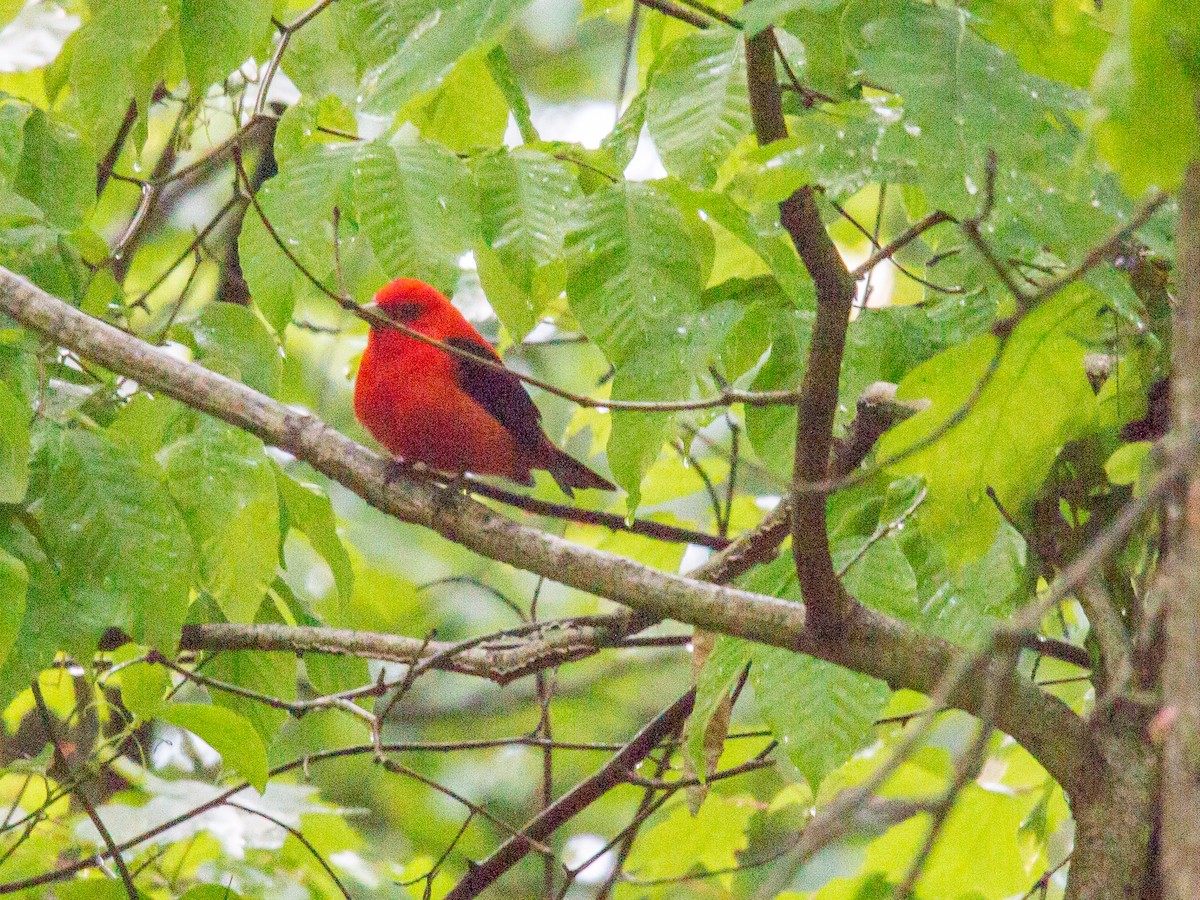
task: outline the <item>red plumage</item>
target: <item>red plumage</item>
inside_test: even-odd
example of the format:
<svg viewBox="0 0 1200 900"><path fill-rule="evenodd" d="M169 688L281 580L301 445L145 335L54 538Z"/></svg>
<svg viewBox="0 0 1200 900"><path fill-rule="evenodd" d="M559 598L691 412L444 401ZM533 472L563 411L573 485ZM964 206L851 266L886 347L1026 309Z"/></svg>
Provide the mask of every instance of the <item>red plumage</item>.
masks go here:
<svg viewBox="0 0 1200 900"><path fill-rule="evenodd" d="M420 462L441 472L500 475L521 483L532 483L531 469L545 469L568 494L572 488L616 489L612 484L556 447L540 428L540 413L517 377L425 343L394 329L372 328L357 376L354 395L355 416L384 447L407 462ZM380 311L420 333L485 360L502 362L491 346L438 290L416 279L396 279L377 292L375 302Z"/></svg>

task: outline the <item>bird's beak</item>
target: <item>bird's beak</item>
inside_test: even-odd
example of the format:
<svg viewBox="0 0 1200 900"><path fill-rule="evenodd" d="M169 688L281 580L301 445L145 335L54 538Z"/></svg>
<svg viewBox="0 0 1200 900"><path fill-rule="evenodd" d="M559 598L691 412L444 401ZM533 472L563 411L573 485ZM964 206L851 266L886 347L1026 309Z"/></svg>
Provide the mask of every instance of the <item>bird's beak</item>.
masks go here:
<svg viewBox="0 0 1200 900"><path fill-rule="evenodd" d="M360 305L361 309L374 313L379 313L379 305L373 300Z"/></svg>

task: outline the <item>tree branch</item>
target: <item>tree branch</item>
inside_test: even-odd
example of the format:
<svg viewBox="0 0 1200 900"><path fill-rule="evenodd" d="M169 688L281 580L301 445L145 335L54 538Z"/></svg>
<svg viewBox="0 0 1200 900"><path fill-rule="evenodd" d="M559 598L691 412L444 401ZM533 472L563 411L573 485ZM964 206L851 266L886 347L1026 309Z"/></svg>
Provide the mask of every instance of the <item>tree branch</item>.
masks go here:
<svg viewBox="0 0 1200 900"><path fill-rule="evenodd" d="M626 781L627 775L658 746L663 739L683 725L693 706L696 692L693 688L656 717L598 771L577 785L544 810L482 863L472 868L446 896L444 900L467 900L478 896L529 852L535 842L543 841L562 825L581 812L609 791Z"/></svg>
<svg viewBox="0 0 1200 900"><path fill-rule="evenodd" d="M251 433L300 459L389 515L433 530L478 553L633 608L637 617L667 618L767 644L797 650L886 681L894 687L931 692L944 672L967 651L913 630L878 613L858 607L838 640L817 641L805 625L805 607L795 603L654 570L628 559L568 541L516 523L463 496L422 480L398 475L388 461L345 437L306 411L291 408L197 364L178 359L45 293L23 278L0 267L0 312L90 361L138 381L145 390L158 391ZM948 700L966 711L979 711L987 679L997 677L1003 701L996 717L997 726L1020 741L1067 790L1077 784L1084 757L1083 723L1058 699L1044 694L1028 680L986 662L972 668Z"/></svg>
<svg viewBox="0 0 1200 900"><path fill-rule="evenodd" d="M848 322L855 295L855 278L847 269L822 222L812 186L801 187L780 204L781 223L788 232L815 285L817 309L798 404L791 523L792 548L802 594L813 630L819 635L837 635L856 601L842 587L833 566L826 517L827 494L799 489L826 478ZM765 146L788 136L775 69L773 31L769 28L747 40L747 68L752 116L759 144Z"/></svg>

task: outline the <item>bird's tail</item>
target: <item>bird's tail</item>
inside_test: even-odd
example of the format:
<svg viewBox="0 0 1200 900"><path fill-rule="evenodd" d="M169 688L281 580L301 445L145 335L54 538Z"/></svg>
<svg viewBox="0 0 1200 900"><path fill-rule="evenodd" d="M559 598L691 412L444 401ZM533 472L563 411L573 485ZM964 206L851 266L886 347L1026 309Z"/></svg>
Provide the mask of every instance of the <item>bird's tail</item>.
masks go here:
<svg viewBox="0 0 1200 900"><path fill-rule="evenodd" d="M572 488L591 488L610 491L617 490L616 486L549 442L547 440L546 455L541 467L548 471L562 490L569 496L573 496Z"/></svg>

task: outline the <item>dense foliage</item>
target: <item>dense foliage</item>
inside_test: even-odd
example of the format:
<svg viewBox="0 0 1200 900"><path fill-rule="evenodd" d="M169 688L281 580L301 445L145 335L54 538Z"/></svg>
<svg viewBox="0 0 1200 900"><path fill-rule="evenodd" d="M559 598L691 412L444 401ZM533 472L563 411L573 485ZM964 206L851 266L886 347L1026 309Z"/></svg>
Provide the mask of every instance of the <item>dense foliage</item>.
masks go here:
<svg viewBox="0 0 1200 900"><path fill-rule="evenodd" d="M1003 661L1082 717L1127 687L1096 624L1101 613L1137 638L1160 551L1154 518L1125 529L1115 554L1046 602L1055 580L1152 484L1170 354L1177 188L1200 143L1194 98L1200 73L1200 11L1191 3L1119 0L775 0L648 3L540 0L46 0L0 3L0 265L83 311L370 443L350 413L352 378L368 327L347 308L398 275L422 278L450 294L516 369L562 390L532 390L553 440L621 485L621 495L581 492L572 505L608 515L604 525L581 522L550 478L540 476L524 512L490 499L507 516L666 573L689 572L730 537L752 532L792 488L799 397L826 297L785 209L801 195L813 203L858 287L835 386L837 456L880 394L899 425L869 438L827 500L825 545L845 591L933 647L942 639ZM451 644L445 656L510 649L537 632L523 623L610 614L603 584L593 594L482 556L376 509L305 461L75 351L66 334L40 333L0 314L0 889L57 897L355 897L440 897L555 798L586 778L694 683L695 709L590 802L525 853L486 896L872 898L1062 896L1073 842L1072 799L1033 748L991 729L1004 693L925 717L930 699L874 668L735 637L666 622L618 647L548 661L512 684L286 643L296 626L329 626ZM806 602L793 555L775 543L737 583L755 594ZM285 640L221 648L194 625L272 626ZM842 812L824 840L808 825L864 784L874 797ZM998 651L994 629L1021 616L1024 651Z"/></svg>

